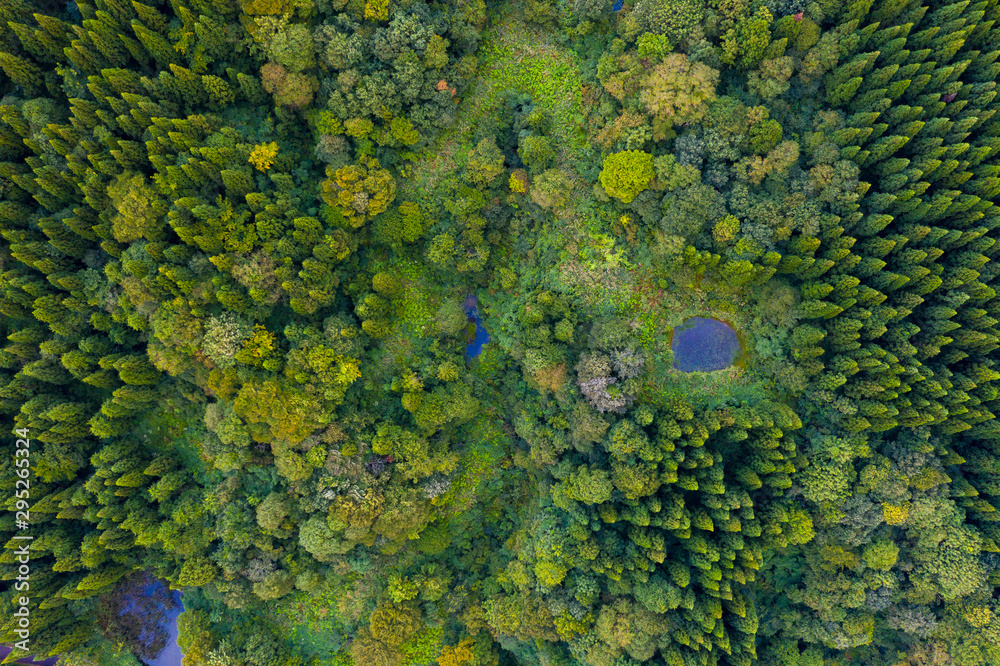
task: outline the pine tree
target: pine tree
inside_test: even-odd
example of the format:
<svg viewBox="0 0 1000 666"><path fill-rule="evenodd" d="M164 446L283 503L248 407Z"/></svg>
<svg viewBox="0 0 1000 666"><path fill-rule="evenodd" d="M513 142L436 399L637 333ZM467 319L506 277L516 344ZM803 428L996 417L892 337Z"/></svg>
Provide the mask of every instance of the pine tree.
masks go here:
<svg viewBox="0 0 1000 666"><path fill-rule="evenodd" d="M136 38L149 55L155 61L158 68L162 70L179 61L178 56L167 40L158 32L150 29L138 21L133 21L131 27Z"/></svg>
<svg viewBox="0 0 1000 666"><path fill-rule="evenodd" d="M33 95L40 90L43 83L42 71L39 67L27 60L0 50L0 67L8 77L18 85L24 88L29 95Z"/></svg>

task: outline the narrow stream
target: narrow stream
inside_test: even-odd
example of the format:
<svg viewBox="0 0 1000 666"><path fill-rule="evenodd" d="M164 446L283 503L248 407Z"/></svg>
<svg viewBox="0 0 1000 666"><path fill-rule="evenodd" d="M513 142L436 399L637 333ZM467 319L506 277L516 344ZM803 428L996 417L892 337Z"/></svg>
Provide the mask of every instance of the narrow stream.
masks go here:
<svg viewBox="0 0 1000 666"><path fill-rule="evenodd" d="M465 354L467 361L479 355L482 351L484 345L489 342L489 335L486 329L483 327L481 318L479 314L477 297L474 295L469 295L465 301L464 308L468 317L469 321L475 323L475 332L468 343Z"/></svg>

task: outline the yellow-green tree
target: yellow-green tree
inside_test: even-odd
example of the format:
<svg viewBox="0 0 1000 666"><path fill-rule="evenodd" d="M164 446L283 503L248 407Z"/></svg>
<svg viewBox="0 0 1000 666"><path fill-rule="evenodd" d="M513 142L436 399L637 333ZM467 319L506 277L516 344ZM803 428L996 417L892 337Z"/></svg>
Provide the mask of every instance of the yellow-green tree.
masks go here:
<svg viewBox="0 0 1000 666"><path fill-rule="evenodd" d="M356 164L350 165L337 169L328 166L327 173L328 179L323 181L320 186L322 198L330 206L338 209L354 228L360 227L374 216L385 211L395 198L396 188L395 180L389 172L383 168L375 158L363 155Z"/></svg>
<svg viewBox="0 0 1000 666"><path fill-rule="evenodd" d="M112 232L116 240L123 243L129 243L142 239L153 241L160 240L164 222L163 217L166 211L166 207L152 186L147 177L141 174L127 172L117 177L108 187L107 191L114 213L111 219Z"/></svg>
<svg viewBox="0 0 1000 666"><path fill-rule="evenodd" d="M491 137L480 141L469 155L466 169L469 179L475 184L482 187L487 187L493 184L500 174L504 172L504 156Z"/></svg>
<svg viewBox="0 0 1000 666"><path fill-rule="evenodd" d="M605 157L599 177L600 182L606 192L624 203L629 203L641 192L647 189L656 175L653 163L653 156L643 151L637 150L631 150L612 154Z"/></svg>
<svg viewBox="0 0 1000 666"><path fill-rule="evenodd" d="M641 100L647 112L654 117L678 125L702 119L706 115L709 103L717 97L715 91L719 76L718 71L702 63L692 62L683 54L671 54L660 63L649 70L642 80Z"/></svg>

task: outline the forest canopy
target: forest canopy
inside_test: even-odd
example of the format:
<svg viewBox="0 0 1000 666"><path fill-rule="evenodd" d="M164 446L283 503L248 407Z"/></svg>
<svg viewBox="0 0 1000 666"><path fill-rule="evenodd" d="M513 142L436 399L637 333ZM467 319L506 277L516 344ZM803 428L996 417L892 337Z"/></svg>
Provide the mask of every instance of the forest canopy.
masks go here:
<svg viewBox="0 0 1000 666"><path fill-rule="evenodd" d="M826 666L990 666L1000 663L1000 299L994 257L1000 250L1000 6L993 0L151 0L3 0L0 10L0 398L10 455L1 457L0 643L19 642L18 536L30 535L30 638L3 661L58 655L67 666L134 666L151 661L168 641L163 624L177 603L161 585L183 593L178 637L184 666ZM724 369L685 372L674 362L675 331L697 316L729 328L741 350Z"/></svg>

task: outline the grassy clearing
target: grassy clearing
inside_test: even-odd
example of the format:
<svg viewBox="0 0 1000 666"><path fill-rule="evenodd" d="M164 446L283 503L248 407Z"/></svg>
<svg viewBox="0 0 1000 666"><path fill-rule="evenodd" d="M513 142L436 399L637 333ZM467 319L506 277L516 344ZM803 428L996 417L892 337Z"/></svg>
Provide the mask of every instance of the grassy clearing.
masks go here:
<svg viewBox="0 0 1000 666"><path fill-rule="evenodd" d="M335 585L328 584L313 595L297 591L285 599L286 603L276 605L271 609L270 618L286 630L289 641L295 653L305 657L314 657L316 666L353 666L353 662L346 653L347 640L351 632L351 626L338 616L337 607L339 596Z"/></svg>
<svg viewBox="0 0 1000 666"><path fill-rule="evenodd" d="M555 219L538 230L533 249L540 254L555 248L558 262L541 280L547 287L576 294L594 316L627 316L644 348L658 363L646 393L653 400L678 394L713 403L754 398L764 393L760 380L741 363L729 369L710 373L687 373L674 369L670 341L670 330L694 315L720 318L733 323L737 331L746 330L749 323L741 320L745 304L716 299L693 279L691 285L659 287L660 271L638 262L636 249L643 241L630 236L627 244L613 231L619 216L611 206L598 204L583 181L575 178L574 203L555 213ZM552 134L557 141L559 165L572 174L572 165L588 149L583 91L578 58L572 50L556 44L547 30L525 23L510 4L499 13L480 46L478 77L465 93L456 123L440 136L437 146L412 166L412 179L403 186L409 197L431 201L441 180L461 168L477 127L496 111L503 91L511 90L527 94L553 118ZM749 356L746 340L741 340Z"/></svg>
<svg viewBox="0 0 1000 666"><path fill-rule="evenodd" d="M394 325L391 334L383 340L377 353L381 361L377 366L382 372L379 381L388 381L399 368L409 367L437 333L435 315L444 295L442 287L434 282L428 274L426 265L407 259L392 259L379 258L372 261L372 272L385 271L397 277L403 284L403 294L393 301L395 310L392 320Z"/></svg>
<svg viewBox="0 0 1000 666"><path fill-rule="evenodd" d="M397 320L406 324L416 334L422 336L432 335L434 329L434 321L436 309L439 305L439 289L435 289L430 278L427 273L426 265L408 260L403 262L394 264L386 269L393 271L398 278L402 280L405 287L405 296L400 299Z"/></svg>
<svg viewBox="0 0 1000 666"><path fill-rule="evenodd" d="M561 160L573 157L587 146L582 90L578 58L572 50L552 43L550 33L523 22L513 9L508 8L488 36L481 49L480 81L487 85L485 100L488 105L494 106L499 93L507 89L530 94L535 102L551 114L554 122L553 133L558 140Z"/></svg>
<svg viewBox="0 0 1000 666"><path fill-rule="evenodd" d="M460 513L472 507L478 494L478 487L490 477L498 473L501 462L512 444L500 424L500 420L497 414L480 415L469 427L466 436L466 442L459 467L460 472L445 495L432 501L435 505L449 505L454 513Z"/></svg>
<svg viewBox="0 0 1000 666"><path fill-rule="evenodd" d="M482 42L478 53L480 62L476 81L465 91L456 122L441 135L436 146L427 150L423 158L412 165L411 176L403 186L403 192L411 197L431 199L434 188L442 177L461 167L462 158L478 125L497 108L501 93L507 90L530 94L535 102L551 114L553 121L553 134L557 140L559 161L564 164L578 159L587 145L581 81L578 58L572 50L555 44L548 32L523 22L515 5L501 10Z"/></svg>
<svg viewBox="0 0 1000 666"><path fill-rule="evenodd" d="M567 229L575 250L565 252L558 270L558 285L576 292L595 316L617 316L627 319L646 353L654 360L654 370L644 391L646 398L654 402L673 396L683 396L705 406L716 406L727 402L756 401L765 396L768 382L753 371L755 351L745 332L752 329L748 304L739 299L709 291L697 279L661 282L662 272L647 264L630 262L625 258L609 260L622 248L609 245L605 234L575 233ZM744 354L735 365L724 370L709 372L684 372L673 368L672 329L694 316L714 318L729 322L737 332Z"/></svg>
<svg viewBox="0 0 1000 666"><path fill-rule="evenodd" d="M205 439L204 411L199 405L190 403L179 403L174 400L168 400L157 408L147 413L137 431L143 433L143 439L146 447L155 452L172 452L179 456L185 467L203 480L219 473L207 460L202 452L202 443Z"/></svg>

